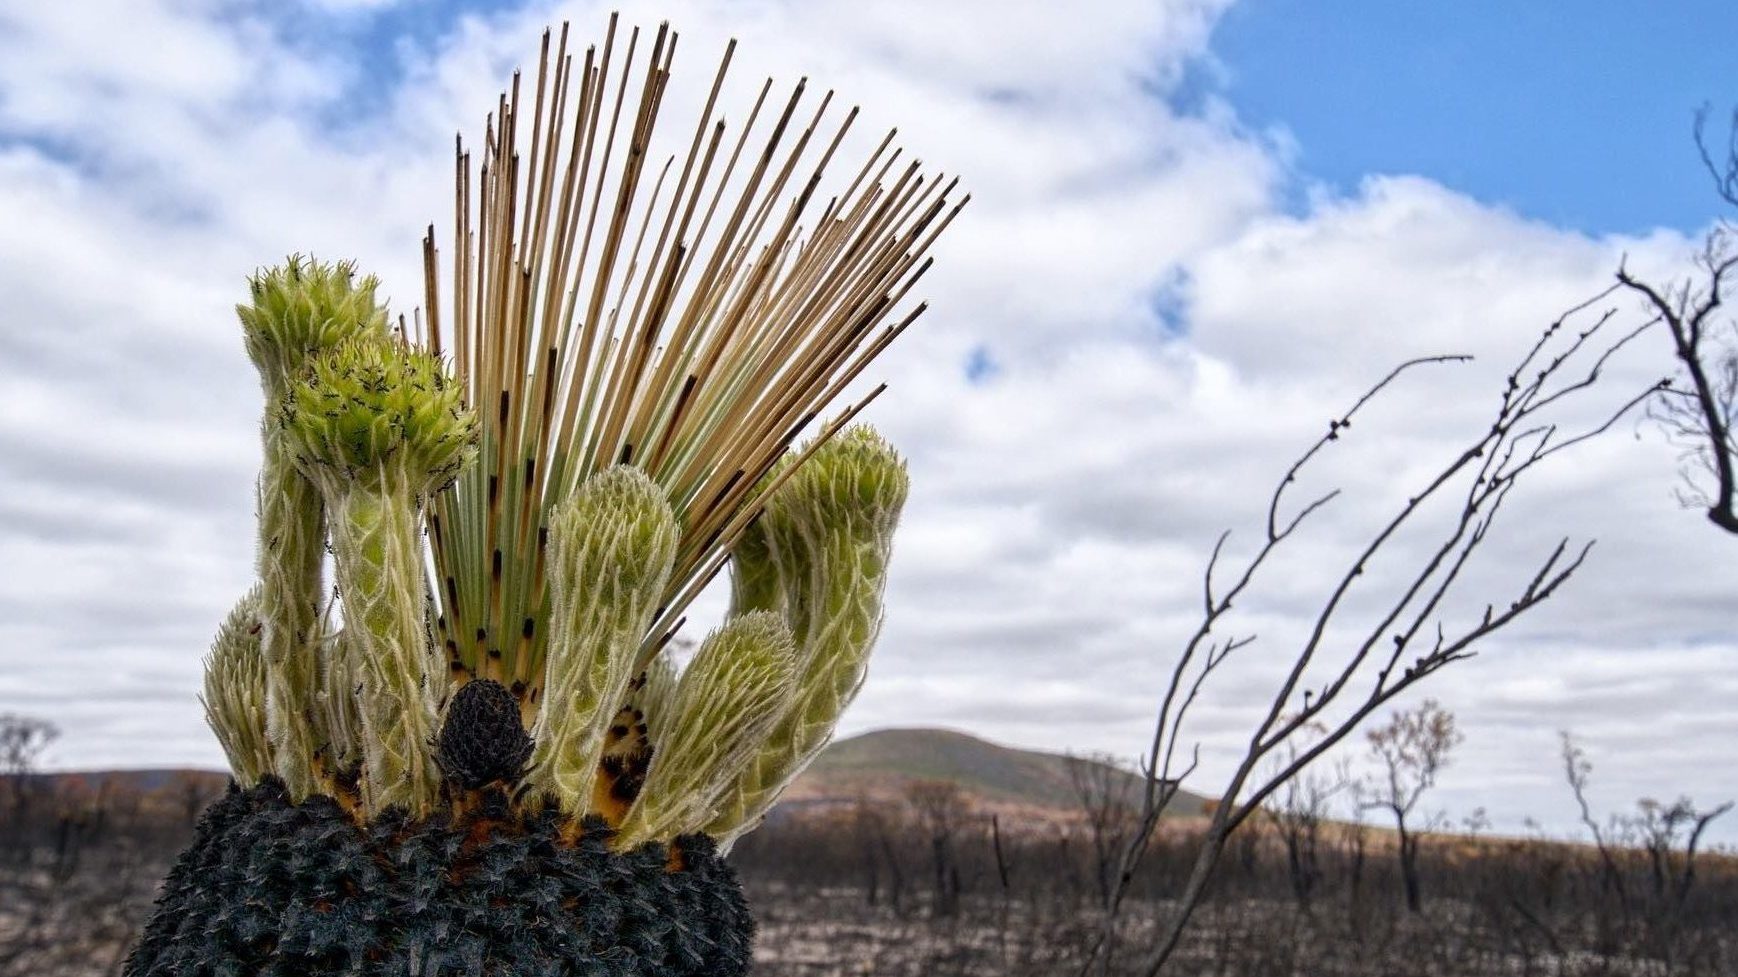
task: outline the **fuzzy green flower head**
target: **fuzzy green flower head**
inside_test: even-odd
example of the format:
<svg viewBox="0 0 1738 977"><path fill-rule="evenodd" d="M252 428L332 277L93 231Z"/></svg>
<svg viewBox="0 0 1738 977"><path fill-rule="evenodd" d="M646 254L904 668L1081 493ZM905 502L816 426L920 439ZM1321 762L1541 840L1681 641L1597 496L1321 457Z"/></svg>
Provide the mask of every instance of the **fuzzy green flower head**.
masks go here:
<svg viewBox="0 0 1738 977"><path fill-rule="evenodd" d="M229 758L233 774L242 785L250 786L271 769L271 752L266 729L266 687L265 662L261 652L260 590L257 586L233 608L220 629L205 664L204 691L200 697L209 723Z"/></svg>
<svg viewBox="0 0 1738 977"><path fill-rule="evenodd" d="M619 844L626 849L649 839L674 837L703 829L716 815L721 800L787 712L796 692L798 657L791 631L779 614L757 610L735 618L707 638L680 679L645 784L621 828Z"/></svg>
<svg viewBox="0 0 1738 977"><path fill-rule="evenodd" d="M354 261L327 263L293 254L281 265L257 272L250 280L251 304L235 307L243 326L246 349L271 397L279 397L315 357L352 339L387 337L387 310L375 300L379 281L373 275L357 277Z"/></svg>
<svg viewBox="0 0 1738 977"><path fill-rule="evenodd" d="M797 654L789 628L780 615L769 612L752 612L732 620L709 636L680 677L676 699L681 706L695 710L688 718L713 710L729 711L727 701L745 694L756 699L769 696L776 699L794 679ZM720 721L701 721L694 724L697 731L718 728ZM778 710L752 709L747 714L773 713L776 719Z"/></svg>
<svg viewBox="0 0 1738 977"><path fill-rule="evenodd" d="M313 477L326 473L367 484L392 472L409 479L411 490L421 495L449 485L474 454L478 428L474 414L462 401L462 388L446 371L440 360L427 352L388 340L352 340L316 358L307 373L291 387L282 403L281 423L300 466Z"/></svg>
<svg viewBox="0 0 1738 977"><path fill-rule="evenodd" d="M892 446L869 425L855 425L843 431L818 448L769 501L768 513L777 522L785 519L822 524L841 517L861 520L885 533L891 532L909 492L909 477L904 463Z"/></svg>
<svg viewBox="0 0 1738 977"><path fill-rule="evenodd" d="M637 587L640 576L657 573L659 558L647 561L647 555L672 551L679 533L665 491L644 471L632 465L617 465L593 475L574 496L554 513L550 530L558 545L569 551L581 545L597 553L598 566L610 566L614 585L631 590Z"/></svg>

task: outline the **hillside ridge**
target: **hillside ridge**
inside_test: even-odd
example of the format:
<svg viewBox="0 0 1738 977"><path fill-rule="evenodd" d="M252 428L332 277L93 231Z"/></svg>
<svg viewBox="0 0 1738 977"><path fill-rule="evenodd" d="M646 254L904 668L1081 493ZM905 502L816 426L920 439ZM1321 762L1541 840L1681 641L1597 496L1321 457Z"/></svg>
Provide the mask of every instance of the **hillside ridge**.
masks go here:
<svg viewBox="0 0 1738 977"><path fill-rule="evenodd" d="M878 729L834 742L792 786L786 797L794 804L841 803L862 798L879 801L900 800L913 782L942 781L953 783L977 806L1017 809L1039 820L1068 820L1081 813L1082 803L1070 771L1070 764L1085 764L1114 789L1126 790L1129 803L1137 802L1142 781L1138 774L1094 759L1000 745L963 731L930 727ZM1184 791L1176 799L1171 813L1186 816L1200 814L1207 799Z"/></svg>
<svg viewBox="0 0 1738 977"><path fill-rule="evenodd" d="M1090 765L1099 781L1126 792L1129 803L1137 803L1142 779L1134 772L1091 759L1001 745L960 730L934 727L897 727L870 731L833 742L793 784L781 805L787 815L870 802L902 804L914 783L940 781L955 784L971 806L1026 821L1062 823L1079 817L1083 806L1069 769L1072 762ZM145 792L196 783L209 787L225 775L217 771L170 768L143 768L53 772L33 775L58 783L82 782L88 790L102 784ZM1187 816L1200 814L1207 799L1184 791L1175 800L1172 814Z"/></svg>

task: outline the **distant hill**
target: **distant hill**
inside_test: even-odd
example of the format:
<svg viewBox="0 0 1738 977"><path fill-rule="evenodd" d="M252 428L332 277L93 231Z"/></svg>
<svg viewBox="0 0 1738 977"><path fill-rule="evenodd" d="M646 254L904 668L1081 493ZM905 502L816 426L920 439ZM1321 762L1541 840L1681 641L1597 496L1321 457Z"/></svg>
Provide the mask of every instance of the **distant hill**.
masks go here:
<svg viewBox="0 0 1738 977"><path fill-rule="evenodd" d="M1023 823L1030 827L1071 822L1080 816L1080 802L1069 774L1069 758L1063 755L1004 747L959 731L919 728L875 731L833 743L788 791L779 813L784 816L799 816L857 804L862 799L883 803L902 803L912 782L945 781L956 784L974 808L1001 815L1005 823ZM158 770L102 771L35 775L39 780L95 792L101 787L166 796L202 793L213 796L222 789L227 776L211 771ZM1192 816L1201 815L1206 799L1184 791L1174 800L1170 815ZM1138 803L1140 777L1130 772L1112 768L1107 775L1127 782L1129 801Z"/></svg>
<svg viewBox="0 0 1738 977"><path fill-rule="evenodd" d="M1004 747L961 732L941 729L888 729L868 733L833 743L787 792L786 805L797 807L853 803L860 798L885 801L903 798L906 788L914 781L939 780L955 783L980 807L1004 809L1032 819L1062 822L1078 816L1081 805L1069 774L1069 759L1063 755ZM1180 816L1200 815L1206 798L1185 792L1177 796L1170 813ZM1131 802L1137 799L1141 779L1131 771L1111 770L1110 777L1126 779Z"/></svg>
<svg viewBox="0 0 1738 977"><path fill-rule="evenodd" d="M194 791L208 793L214 796L222 791L228 782L229 774L219 771L170 768L103 770L31 774L29 779L59 790L75 787L92 792L105 788L112 791L147 793L169 791Z"/></svg>

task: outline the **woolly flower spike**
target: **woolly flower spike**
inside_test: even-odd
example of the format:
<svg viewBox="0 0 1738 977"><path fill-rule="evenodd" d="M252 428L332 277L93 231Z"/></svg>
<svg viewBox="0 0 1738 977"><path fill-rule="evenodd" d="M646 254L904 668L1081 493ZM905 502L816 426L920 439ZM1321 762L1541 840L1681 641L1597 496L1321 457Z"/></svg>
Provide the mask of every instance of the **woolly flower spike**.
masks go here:
<svg viewBox="0 0 1738 977"><path fill-rule="evenodd" d="M421 497L450 483L475 451L476 420L462 404L462 389L449 378L438 357L392 342L354 340L314 360L308 375L292 386L284 402L283 423L305 471L316 480L336 473L344 479L373 484L390 472L406 476L414 493Z"/></svg>
<svg viewBox="0 0 1738 977"><path fill-rule="evenodd" d="M371 814L399 804L420 816L437 797L440 778L431 750L436 728L437 679L446 674L432 659L425 619L427 597L422 538L422 503L428 494L449 482L474 452L475 422L436 358L392 342L350 342L319 358L285 396L281 427L301 469L320 488L330 519L330 536L348 637L357 643L353 664L360 675L364 799Z"/></svg>
<svg viewBox="0 0 1738 977"><path fill-rule="evenodd" d="M733 785L707 832L728 841L751 829L789 783L826 745L839 718L860 687L881 619L881 603L893 533L909 489L906 467L888 443L870 428L859 425L819 447L768 501L762 522L770 568L754 568L757 574L776 573L783 596L784 614L797 644L800 663L795 703Z"/></svg>
<svg viewBox="0 0 1738 977"><path fill-rule="evenodd" d="M251 303L237 306L246 345L266 395L262 469L258 484L259 521L257 567L260 582L261 652L266 661L268 734L275 756L275 769L294 799L301 800L318 789L314 759L317 754L331 755L335 747L323 730L311 689L322 668L319 627L320 605L325 592L322 570L326 534L324 506L318 490L297 470L280 428L273 420L284 394L314 359L349 341L386 339L386 310L375 302L376 278L357 279L352 263L327 264L293 255L283 265L257 273L250 281Z"/></svg>
<svg viewBox="0 0 1738 977"><path fill-rule="evenodd" d="M379 279L371 275L357 279L354 262L326 263L293 255L282 265L256 273L250 280L252 305L237 305L248 354L259 371L269 397L276 399L315 356L355 338L386 338L388 313L375 299Z"/></svg>
<svg viewBox="0 0 1738 977"><path fill-rule="evenodd" d="M531 769L525 778L542 793L553 795L562 809L573 814L614 813L611 786L596 776L609 727L626 696L636 653L656 613L675 558L680 529L663 491L640 469L623 464L593 475L555 514L551 524L552 554L549 572L552 599L550 647Z"/></svg>
<svg viewBox="0 0 1738 977"><path fill-rule="evenodd" d="M648 840L671 838L699 830L713 818L722 795L731 786L787 710L795 692L796 648L787 626L776 613L761 611L738 617L707 638L680 679L644 785L620 829L617 845L625 850Z"/></svg>
<svg viewBox="0 0 1738 977"><path fill-rule="evenodd" d="M237 782L246 787L256 783L262 775L271 771L271 754L264 725L266 689L265 665L261 655L260 591L257 587L238 602L221 626L205 664L204 692L200 697L208 722L224 749Z"/></svg>

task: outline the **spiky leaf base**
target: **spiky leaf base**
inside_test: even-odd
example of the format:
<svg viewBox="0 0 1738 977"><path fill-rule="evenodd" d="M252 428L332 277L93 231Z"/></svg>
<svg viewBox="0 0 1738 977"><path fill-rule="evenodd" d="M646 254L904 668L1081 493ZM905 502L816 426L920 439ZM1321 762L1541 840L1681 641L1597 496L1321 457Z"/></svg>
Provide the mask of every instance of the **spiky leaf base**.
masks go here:
<svg viewBox="0 0 1738 977"><path fill-rule="evenodd" d="M390 813L361 828L328 797L290 805L281 784L269 779L245 791L234 789L205 813L194 842L173 867L140 944L126 963L125 977L441 977L740 977L748 972L754 924L734 874L705 835L679 837L672 852L655 842L619 854L609 850L610 829L594 818L572 845L562 841L562 824L553 810L530 818L507 813L502 795L454 822L439 816L415 825Z"/></svg>

